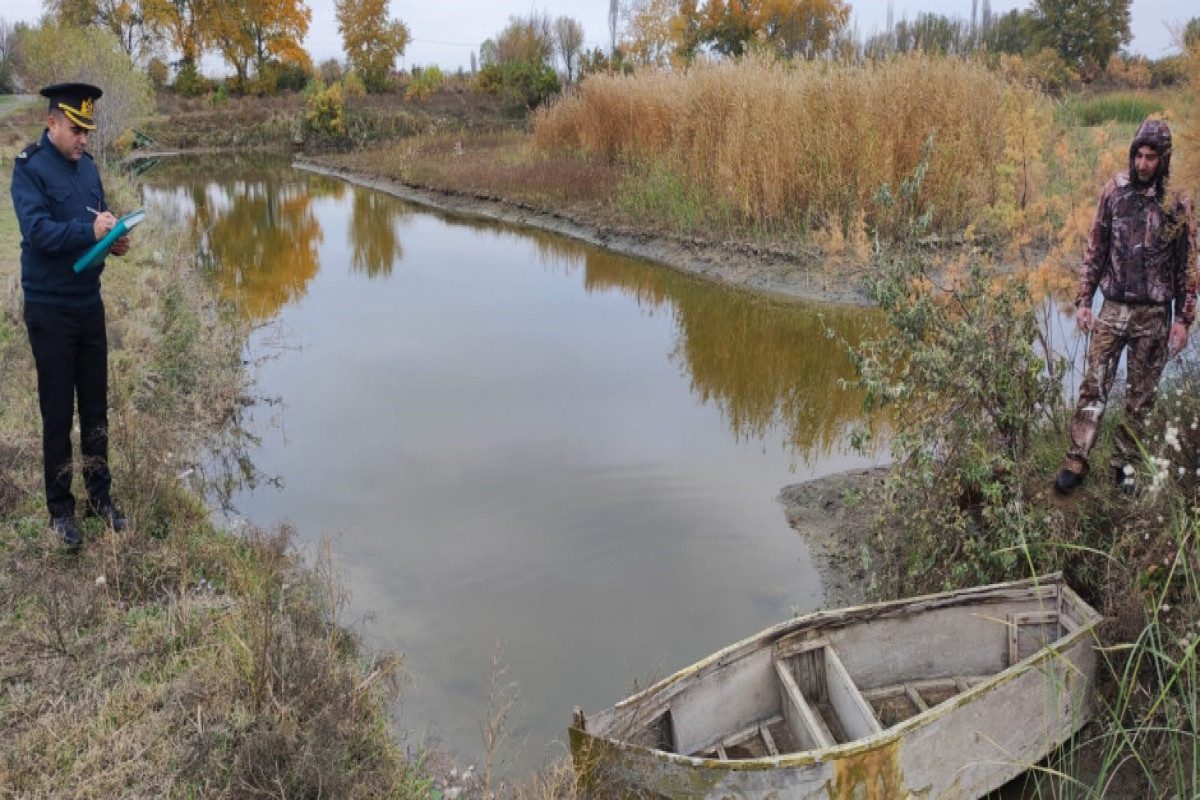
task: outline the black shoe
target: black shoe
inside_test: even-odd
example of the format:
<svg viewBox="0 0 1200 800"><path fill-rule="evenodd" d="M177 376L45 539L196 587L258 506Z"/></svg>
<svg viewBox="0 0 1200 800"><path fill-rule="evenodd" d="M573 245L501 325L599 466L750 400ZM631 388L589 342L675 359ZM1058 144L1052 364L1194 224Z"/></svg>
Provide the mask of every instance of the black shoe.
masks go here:
<svg viewBox="0 0 1200 800"><path fill-rule="evenodd" d="M83 543L83 539L77 526L73 515L69 516L60 516L52 517L51 522L51 528L66 546L73 549L80 547Z"/></svg>
<svg viewBox="0 0 1200 800"><path fill-rule="evenodd" d="M86 513L87 518L99 518L115 532L121 532L127 527L127 519L111 502L94 507L89 507Z"/></svg>
<svg viewBox="0 0 1200 800"><path fill-rule="evenodd" d="M1084 480L1084 474L1074 472L1066 468L1064 468L1059 471L1055 481L1055 490L1059 493L1065 495L1072 493Z"/></svg>

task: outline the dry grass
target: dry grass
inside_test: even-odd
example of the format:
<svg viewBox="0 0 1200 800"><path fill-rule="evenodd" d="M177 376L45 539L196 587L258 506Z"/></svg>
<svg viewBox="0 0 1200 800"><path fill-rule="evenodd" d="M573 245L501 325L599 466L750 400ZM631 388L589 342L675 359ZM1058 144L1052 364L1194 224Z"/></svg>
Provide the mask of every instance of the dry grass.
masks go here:
<svg viewBox="0 0 1200 800"><path fill-rule="evenodd" d="M1025 179L1024 166L1037 159L1046 139L1021 136L1029 124L1048 124L1049 112L1038 114L1039 97L1005 82L981 65L956 59L913 56L858 67L748 59L701 66L682 72L645 72L632 76L594 76L535 117L534 140L542 151L578 153L625 165L662 165L680 181L681 187L735 213L743 224L772 228L835 229L851 234L864 225L888 235L899 234L910 215L930 213L935 231L956 232L984 219L988 210L1000 202L1019 202L1010 184ZM933 141L928 166L909 208L902 200L902 187L922 162L926 142Z"/></svg>
<svg viewBox="0 0 1200 800"><path fill-rule="evenodd" d="M561 210L585 208L597 209L607 204L616 187L619 173L612 165L536 151L525 133L510 132L473 135L445 134L423 135L349 153L323 156L320 162L359 174L403 182L407 184Z"/></svg>
<svg viewBox="0 0 1200 800"><path fill-rule="evenodd" d="M1190 51L1188 65L1190 92L1177 104L1176 117L1180 123L1176 131L1175 153L1172 157L1172 171L1174 186L1192 192L1193 196L1200 195L1200 104L1200 46L1196 46Z"/></svg>

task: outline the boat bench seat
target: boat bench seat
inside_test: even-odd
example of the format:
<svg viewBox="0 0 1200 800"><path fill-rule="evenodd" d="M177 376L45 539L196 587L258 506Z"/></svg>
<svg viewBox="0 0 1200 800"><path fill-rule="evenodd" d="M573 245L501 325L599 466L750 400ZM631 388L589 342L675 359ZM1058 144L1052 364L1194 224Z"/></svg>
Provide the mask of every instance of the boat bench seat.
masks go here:
<svg viewBox="0 0 1200 800"><path fill-rule="evenodd" d="M786 651L775 654L774 667L780 686L782 715L798 750L819 749L880 733L883 729L870 704L854 683L837 653L826 638L790 645Z"/></svg>

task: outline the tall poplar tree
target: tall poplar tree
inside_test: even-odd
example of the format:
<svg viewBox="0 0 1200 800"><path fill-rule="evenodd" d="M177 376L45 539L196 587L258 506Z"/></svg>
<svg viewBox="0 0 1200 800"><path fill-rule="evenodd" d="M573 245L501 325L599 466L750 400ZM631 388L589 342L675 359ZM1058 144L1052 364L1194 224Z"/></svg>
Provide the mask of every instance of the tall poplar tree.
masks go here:
<svg viewBox="0 0 1200 800"><path fill-rule="evenodd" d="M347 59L354 70L361 78L367 92L380 92L386 88L388 75L398 57L402 56L411 38L408 27L400 20L388 20L388 0L338 0L335 4L335 14Z"/></svg>

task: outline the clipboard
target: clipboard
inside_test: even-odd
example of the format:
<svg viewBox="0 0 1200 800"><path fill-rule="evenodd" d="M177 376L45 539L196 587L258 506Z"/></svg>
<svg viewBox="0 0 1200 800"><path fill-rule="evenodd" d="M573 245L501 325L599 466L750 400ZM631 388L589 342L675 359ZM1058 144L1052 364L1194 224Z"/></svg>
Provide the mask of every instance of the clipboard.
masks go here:
<svg viewBox="0 0 1200 800"><path fill-rule="evenodd" d="M103 261L108 254L115 241L144 220L147 213L143 207L120 218L114 227L100 240L74 263L74 272L79 273L86 269L94 267Z"/></svg>

